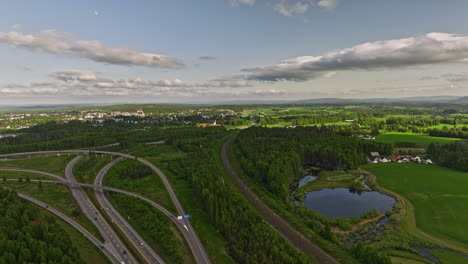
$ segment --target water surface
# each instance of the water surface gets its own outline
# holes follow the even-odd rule
[[[310,192],[305,195],[303,204],[308,208],[316,211],[328,218],[333,218],[342,217],[351,218],[355,216],[359,217],[364,213],[370,210],[375,209],[380,212],[384,212],[392,209],[396,201],[393,197],[384,194],[376,191],[353,192],[346,188],[339,188],[331,189],[327,188],[319,191],[314,191]]]

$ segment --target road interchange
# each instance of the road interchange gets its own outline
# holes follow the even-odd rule
[[[109,168],[122,159],[131,158],[139,161],[148,166],[159,175],[169,194],[180,216],[184,216],[185,212],[182,207],[173,189],[164,173],[150,162],[144,159],[136,157],[132,155],[116,152],[102,151],[78,150],[66,150],[62,151],[50,151],[28,152],[8,154],[1,154],[0,156],[5,158],[14,156],[42,154],[53,154],[70,153],[79,155],[68,164],[66,171],[67,180],[57,175],[45,172],[35,170],[11,168],[0,168],[0,171],[10,170],[27,172],[41,174],[55,178],[58,181],[44,180],[41,181],[68,185],[72,189],[78,189],[72,191],[78,199],[77,202],[81,199],[84,204],[80,205],[85,214],[92,215],[93,210],[98,217],[97,210],[90,205],[83,207],[87,197],[81,189],[75,187],[85,187],[94,188],[99,201],[103,208],[109,208],[109,211],[117,212],[115,214],[109,213],[114,222],[119,226],[130,239],[134,245],[141,245],[136,247],[149,263],[164,263],[159,257],[133,229],[118,213],[106,199],[103,190],[121,193],[141,199],[149,203],[168,217],[180,230],[187,242],[197,263],[211,263],[204,248],[194,230],[189,220],[183,217],[178,217],[174,215],[165,208],[145,197],[126,191],[102,186],[102,181]],[[79,183],[74,179],[72,170],[73,166],[79,159],[81,155],[91,154],[92,153],[114,155],[120,157],[103,168],[97,176],[94,184],[89,184]],[[119,242],[118,237],[113,237],[111,241],[115,243],[112,246],[127,254],[118,254],[124,263],[135,263],[133,258],[129,256],[128,251]],[[101,225],[101,220],[99,216],[97,220],[93,219]],[[106,226],[101,226],[105,233]],[[126,259],[123,255],[128,256]]]

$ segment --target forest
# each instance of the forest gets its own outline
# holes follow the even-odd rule
[[[225,129],[221,127],[215,127],[199,130],[191,129],[173,135],[168,139],[169,143],[188,154],[188,155],[170,164],[170,170],[175,174],[188,180],[192,185],[194,198],[198,200],[214,225],[226,240],[229,255],[240,263],[314,263],[312,260],[294,248],[283,238],[270,227],[248,203],[246,199],[237,191],[235,186],[224,176],[225,172],[219,161],[219,147],[227,135]]]
[[[464,141],[459,141],[448,144],[444,144],[432,143],[428,146],[427,153],[430,158],[436,161],[440,165],[446,167],[451,168],[462,171],[468,172],[468,142]]]
[[[366,163],[369,152],[378,152],[384,155],[390,155],[393,151],[392,145],[363,140],[353,137],[340,135],[333,127],[315,127],[300,127],[293,129],[265,128],[255,127],[247,129],[241,131],[236,139],[236,151],[242,168],[248,176],[267,188],[270,192],[284,199],[289,195],[291,186],[302,174],[302,168],[305,164],[331,170],[340,169],[353,169]]]
[[[84,264],[77,250],[72,244],[70,238],[64,229],[57,223],[53,217],[47,215],[42,211],[20,198],[14,191],[0,188],[0,197],[1,201],[0,205],[0,264],[56,263],[76,264]]]

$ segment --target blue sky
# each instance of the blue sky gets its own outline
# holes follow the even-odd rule
[[[0,104],[61,103],[158,102],[187,102],[245,100],[279,100],[330,97],[353,98],[418,96],[423,95],[468,95],[468,1],[462,0],[387,1],[381,0],[255,0],[145,1],[16,1],[2,1],[0,15]]]

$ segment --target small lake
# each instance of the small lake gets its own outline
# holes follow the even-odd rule
[[[391,210],[396,201],[393,197],[384,194],[376,191],[352,192],[347,188],[339,188],[331,189],[327,188],[319,191],[314,191],[310,192],[305,195],[303,204],[308,208],[316,211],[328,218],[333,218],[342,217],[351,218],[354,216],[358,217],[369,210],[375,209],[380,212],[383,212]]]
[[[11,135],[13,134],[9,135],[0,135],[0,139],[8,137],[16,137],[16,135]]]

